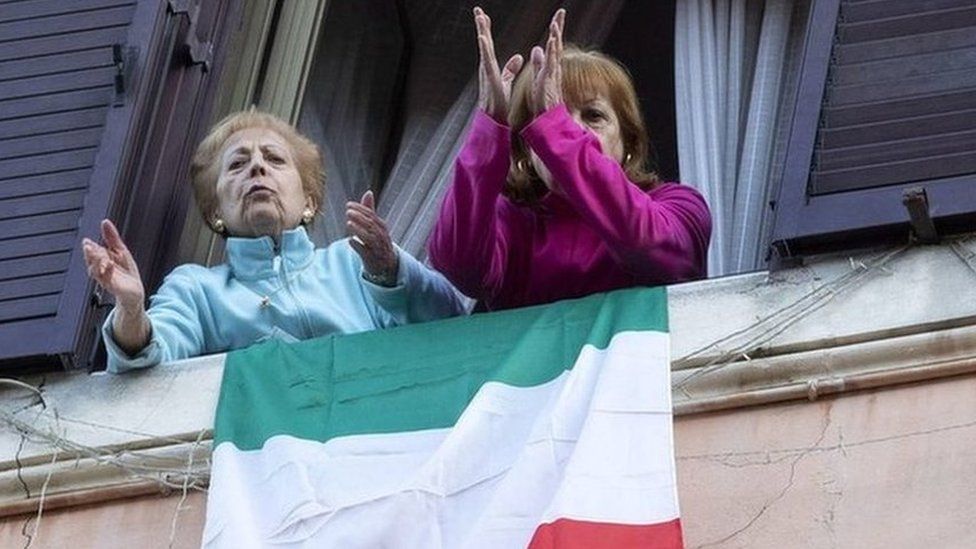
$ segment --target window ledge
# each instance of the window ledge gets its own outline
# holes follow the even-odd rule
[[[796,399],[816,399],[828,394],[969,373],[976,371],[976,303],[972,291],[976,277],[976,237],[933,246],[820,257],[801,268],[772,273],[758,273],[680,285],[669,289],[675,414],[689,414]],[[150,492],[199,488],[206,484],[212,423],[222,372],[222,356],[201,357],[126,375],[55,374],[28,380],[34,387],[43,384],[43,408],[36,394],[21,388],[0,384],[0,417],[7,425],[0,434],[0,516],[36,511],[39,493],[47,482],[45,508]],[[894,254],[883,263],[871,260],[881,254]]]

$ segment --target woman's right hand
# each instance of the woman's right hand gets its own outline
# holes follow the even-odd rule
[[[101,234],[105,247],[87,238],[83,239],[82,245],[89,276],[93,278],[103,289],[113,295],[118,306],[128,312],[144,311],[145,303],[145,292],[138,268],[133,257],[122,240],[117,229],[111,221],[106,219],[101,222]]]
[[[487,14],[479,7],[474,7],[474,15],[479,51],[479,87],[478,106],[498,123],[507,125],[512,85],[524,62],[523,56],[517,54],[513,55],[506,63],[503,69],[499,69],[495,53],[493,39],[491,33],[491,21]]]

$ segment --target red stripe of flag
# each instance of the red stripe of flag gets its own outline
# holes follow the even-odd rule
[[[554,522],[540,525],[536,531],[529,545],[529,549],[609,549],[634,548],[679,549],[684,548],[680,519],[662,523],[647,525],[620,524],[593,522],[565,519],[559,519]]]

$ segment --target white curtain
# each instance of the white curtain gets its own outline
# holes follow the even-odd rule
[[[787,67],[793,0],[677,0],[675,38],[675,83],[679,168],[682,181],[695,187],[705,196],[713,215],[712,243],[709,252],[709,276],[742,272],[761,266],[765,256],[763,231],[774,165],[774,149]]]

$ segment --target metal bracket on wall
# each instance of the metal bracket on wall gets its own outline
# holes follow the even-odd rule
[[[933,244],[938,243],[940,239],[929,211],[929,205],[925,189],[920,187],[913,187],[905,190],[902,195],[902,201],[908,212],[913,233],[918,242],[925,244]]]
[[[168,0],[169,11],[174,15],[185,17],[189,24],[183,44],[184,50],[190,65],[202,65],[202,70],[207,73],[210,69],[213,55],[213,45],[211,41],[200,41],[197,32],[197,18],[199,7],[197,3],[192,0]]]

